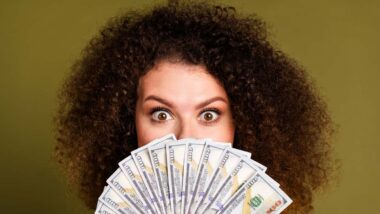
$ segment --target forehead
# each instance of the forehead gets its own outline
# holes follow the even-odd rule
[[[211,96],[221,96],[227,98],[226,92],[220,82],[208,72],[204,66],[181,63],[175,63],[164,61],[159,63],[146,73],[144,76],[140,78],[138,92],[140,97],[145,97],[153,94],[156,95],[168,98],[199,100],[207,99]]]

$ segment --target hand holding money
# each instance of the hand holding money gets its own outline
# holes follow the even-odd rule
[[[119,163],[120,168],[115,171],[107,181],[108,184],[99,198],[96,213],[120,213],[125,214],[150,213],[167,214],[234,213],[279,213],[291,204],[292,200],[280,188],[278,183],[265,174],[266,167],[251,159],[251,153],[232,148],[230,143],[215,142],[211,139],[199,139],[189,138],[177,140],[173,134],[169,134],[131,152],[131,156],[127,157]]]

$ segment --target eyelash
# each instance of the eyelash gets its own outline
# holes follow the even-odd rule
[[[150,112],[151,117],[156,111],[165,111],[171,114],[173,113],[170,110],[166,108],[161,106],[159,106],[152,108],[152,110]],[[202,110],[200,114],[203,114],[204,112],[211,111],[215,112],[218,116],[222,113],[221,112],[219,109],[210,107],[211,108],[206,108]],[[217,122],[218,120],[217,118],[216,120],[209,122],[207,122],[207,124],[211,124]],[[160,123],[166,122],[167,121],[154,121]]]

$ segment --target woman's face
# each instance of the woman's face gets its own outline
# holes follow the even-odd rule
[[[213,76],[211,76],[203,66],[180,63],[174,63],[166,61],[162,61],[150,70],[140,79],[138,89],[138,98],[136,106],[136,127],[139,147],[144,145],[155,139],[170,133],[175,134],[176,138],[179,139],[190,137],[197,138],[211,138],[217,141],[232,142],[234,138],[234,126],[228,98],[224,89]]]

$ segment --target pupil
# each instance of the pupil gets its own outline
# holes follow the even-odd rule
[[[206,113],[205,116],[206,121],[207,120],[211,120],[212,118],[212,114],[210,113]]]
[[[160,113],[158,116],[159,120],[165,120],[166,118],[166,114]]]

